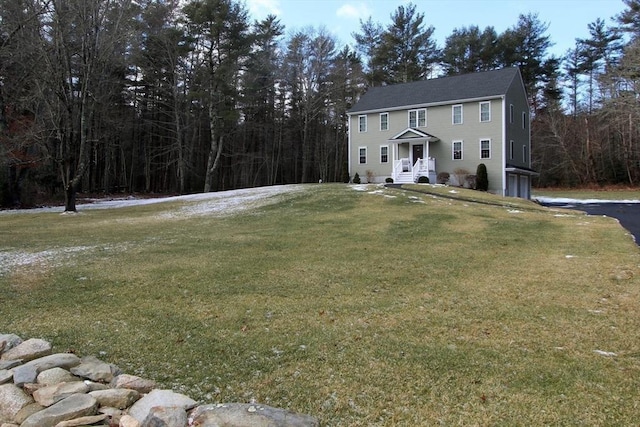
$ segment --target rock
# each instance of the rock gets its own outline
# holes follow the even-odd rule
[[[21,343],[7,351],[4,351],[0,357],[3,360],[14,360],[21,359],[24,361],[28,361],[42,357],[51,354],[52,347],[50,343],[41,339],[30,339]]]
[[[78,418],[66,421],[59,422],[55,427],[76,427],[92,425],[104,420],[107,419],[107,415],[101,414],[100,415],[88,416]]]
[[[97,401],[89,395],[85,394],[76,394],[68,397],[41,411],[35,413],[22,422],[21,427],[55,427],[59,422],[66,421],[81,417],[95,415],[98,407]]]
[[[12,384],[0,385],[0,422],[6,422],[10,423],[15,421],[16,414],[25,406],[33,402],[33,399],[20,388]]]
[[[43,406],[35,402],[25,405],[16,415],[15,420],[19,425],[30,416],[37,412],[38,412],[44,409]]]
[[[82,382],[75,381],[77,382],[63,383],[43,387],[33,393],[33,397],[36,402],[46,407],[50,406],[74,394],[83,394],[88,392],[88,387]]]
[[[12,380],[13,376],[13,372],[5,369],[1,369],[0,372],[0,385],[3,384],[4,384]]]
[[[196,425],[202,427],[213,427],[217,426],[236,427],[319,427],[319,421],[315,418],[308,415],[298,414],[282,409],[256,404],[229,403],[229,404],[204,405],[197,408],[192,412],[189,418],[190,425]]]
[[[114,366],[100,360],[93,356],[86,356],[81,359],[81,364],[70,369],[71,373],[80,377],[89,379],[93,381],[108,383],[112,381],[114,377],[118,373],[118,369]]]
[[[116,388],[121,388],[132,389],[144,394],[148,393],[156,387],[156,383],[151,380],[141,378],[137,376],[126,374],[122,374],[115,377],[111,383],[111,387]]]
[[[196,406],[197,402],[187,396],[168,390],[160,390],[156,389],[151,392],[136,402],[129,410],[129,414],[141,423],[145,420],[153,407],[164,407],[169,408],[174,407],[188,410]]]
[[[112,407],[119,409],[124,409],[134,404],[142,396],[136,390],[126,389],[109,389],[105,390],[93,391],[88,393],[97,400],[100,406]]]
[[[36,380],[38,384],[48,385],[52,385],[64,382],[68,382],[81,381],[81,378],[73,375],[67,370],[60,367],[55,367],[50,369],[44,370],[39,373]]]
[[[141,427],[140,422],[139,422],[133,417],[129,415],[125,415],[123,416],[122,416],[118,425],[120,427]]]
[[[13,369],[14,375],[14,383],[18,385],[34,382],[37,380],[37,376],[40,372],[57,367],[68,369],[80,364],[80,358],[74,354],[68,353],[57,353],[38,358],[30,361]]]
[[[187,412],[184,409],[175,407],[153,407],[148,415],[141,424],[141,427],[182,427],[187,426],[188,422]]]
[[[0,361],[0,369],[10,369],[14,367],[19,366],[22,362],[22,360],[10,360],[6,361]]]
[[[22,339],[18,336],[14,334],[0,334],[0,354],[9,350],[13,348],[22,343]]]
[[[123,415],[123,411],[116,408],[108,407],[100,407],[98,411],[98,412],[107,416],[109,421],[110,426],[111,425],[118,425],[120,421],[120,419]]]

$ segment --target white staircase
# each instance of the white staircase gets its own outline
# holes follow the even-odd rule
[[[397,174],[396,178],[395,183],[413,183],[413,173],[411,172],[403,172],[398,174]]]

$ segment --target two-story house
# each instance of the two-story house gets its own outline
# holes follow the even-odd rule
[[[430,183],[436,183],[440,172],[449,172],[451,184],[460,184],[465,171],[469,174],[475,174],[479,164],[484,163],[487,167],[490,192],[502,195],[530,198],[531,177],[538,174],[531,169],[530,128],[530,109],[519,68],[504,69],[370,88],[348,112],[349,128],[349,173],[352,178],[357,172],[364,181],[382,182],[391,177],[395,183],[417,182],[420,176],[427,176]]]

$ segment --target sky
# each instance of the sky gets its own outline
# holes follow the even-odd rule
[[[443,47],[446,38],[454,29],[477,25],[481,30],[488,26],[493,26],[498,34],[515,25],[520,14],[537,13],[539,20],[549,26],[547,32],[554,46],[550,48],[549,53],[560,57],[569,49],[575,47],[575,38],[589,38],[588,24],[601,17],[607,25],[614,25],[613,17],[624,10],[625,6],[622,0],[413,0],[417,11],[425,16],[424,23],[435,28],[434,37],[439,47]],[[253,18],[259,20],[270,14],[276,15],[285,26],[286,36],[307,27],[319,28],[324,27],[341,42],[337,45],[353,44],[352,33],[360,30],[360,20],[366,21],[370,17],[385,28],[391,21],[390,15],[400,6],[409,2],[406,0],[244,0]]]

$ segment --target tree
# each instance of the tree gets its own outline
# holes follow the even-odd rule
[[[488,175],[486,166],[484,163],[480,163],[477,168],[476,175],[476,189],[482,191],[488,191]]]
[[[416,13],[416,7],[413,3],[409,3],[405,6],[400,5],[391,17],[391,22],[381,36],[381,43],[374,51],[373,63],[385,72],[385,82],[389,84],[409,82],[426,78],[432,70],[440,53],[432,36],[435,30],[433,26],[424,27],[424,14]]]
[[[467,28],[454,29],[452,34],[446,38],[445,45],[442,52],[442,61],[447,75],[451,75],[481,71],[496,69],[499,62],[498,54],[496,47],[498,41],[498,37],[493,27],[487,27],[481,33],[477,26],[471,26]]]
[[[201,66],[204,72],[206,99],[203,100],[208,107],[210,144],[205,171],[204,191],[208,192],[215,188],[214,178],[219,169],[221,156],[224,148],[224,143],[238,123],[239,115],[236,109],[239,95],[239,83],[241,72],[248,57],[252,40],[249,30],[248,13],[243,4],[228,0],[194,0],[183,8],[192,29],[193,35],[196,39],[196,48],[202,60]]]

